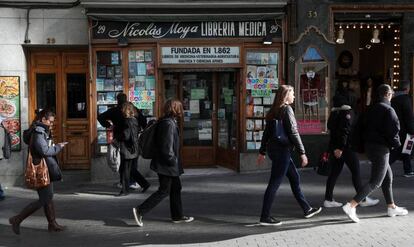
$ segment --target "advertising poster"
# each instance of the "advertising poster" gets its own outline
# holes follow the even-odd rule
[[[12,139],[12,151],[19,151],[21,148],[21,133],[20,110],[20,99],[19,76],[0,76],[0,121],[7,130],[11,133]]]

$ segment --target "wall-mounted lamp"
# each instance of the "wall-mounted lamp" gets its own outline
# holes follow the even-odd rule
[[[379,31],[378,29],[374,29],[372,34],[373,34],[371,41],[371,43],[378,44],[376,43],[380,43],[379,35]]]
[[[271,45],[273,41],[272,40],[272,36],[269,34],[267,34],[263,39],[263,41],[262,41],[264,45]]]
[[[128,46],[128,39],[126,37],[122,36],[120,36],[117,41],[118,46],[124,46],[122,47],[127,46]]]
[[[345,43],[344,36],[344,31],[343,29],[339,29],[338,34],[338,38],[337,36],[336,43],[339,44],[343,44]]]

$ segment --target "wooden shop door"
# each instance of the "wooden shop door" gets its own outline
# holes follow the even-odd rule
[[[30,122],[35,118],[35,109],[43,109],[48,108],[56,113],[55,123],[52,129],[53,138],[55,143],[62,142],[68,142],[59,158],[62,169],[90,169],[90,130],[89,118],[90,114],[89,109],[90,104],[89,99],[90,91],[89,93],[88,53],[86,52],[76,52],[56,51],[50,52],[44,51],[34,51],[30,53],[29,105],[29,110]]]

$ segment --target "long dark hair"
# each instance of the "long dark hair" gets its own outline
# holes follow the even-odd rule
[[[288,93],[294,90],[294,89],[292,86],[288,85],[281,85],[277,91],[276,96],[273,103],[271,108],[268,112],[266,116],[266,120],[269,121],[275,119],[279,114],[282,107],[284,106],[287,99]]]

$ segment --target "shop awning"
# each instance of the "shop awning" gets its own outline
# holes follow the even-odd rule
[[[245,1],[225,0],[221,1],[217,0],[209,1],[191,0],[156,0],[148,1],[126,0],[114,1],[116,0],[81,0],[81,4],[86,10],[86,14],[93,19],[104,20],[133,21],[183,21],[206,20],[261,20],[275,18],[279,18],[285,14],[285,8],[289,0],[243,0]]]

